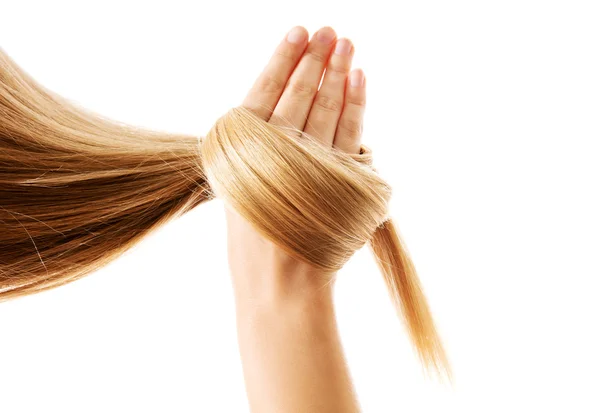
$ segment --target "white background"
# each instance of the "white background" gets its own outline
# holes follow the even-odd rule
[[[373,149],[376,167],[396,190],[391,208],[412,254],[455,369],[456,384],[452,390],[424,378],[367,248],[358,252],[340,274],[336,294],[340,327],[349,364],[365,412],[465,412],[600,411],[598,278],[600,274],[600,146],[600,14],[595,1],[368,1],[120,2],[12,1],[0,1],[0,46],[39,82],[93,110],[122,121],[158,129],[202,135],[221,114],[239,103],[277,44],[291,26],[304,25],[311,33],[327,24],[356,43],[356,65],[367,72],[368,98],[364,142]],[[247,407],[236,341],[233,306],[226,261],[223,205],[214,201],[161,228],[114,263],[84,279],[52,291],[0,304],[0,412],[244,412]]]

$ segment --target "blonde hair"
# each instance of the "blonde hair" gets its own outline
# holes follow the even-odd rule
[[[263,235],[295,257],[327,271],[338,271],[356,250],[369,242],[396,307],[405,320],[410,336],[424,366],[450,377],[450,368],[412,262],[388,214],[388,203],[392,188],[371,168],[371,151],[363,146],[360,154],[352,155],[324,146],[307,134],[270,124],[243,107],[233,108],[216,122],[205,138],[155,132],[118,123],[85,110],[40,86],[0,50],[0,265],[0,301],[54,288],[82,277],[113,260],[150,232],[167,221],[218,195],[246,219]]]

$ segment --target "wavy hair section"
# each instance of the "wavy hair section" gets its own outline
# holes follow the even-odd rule
[[[325,147],[308,135],[269,124],[243,108],[234,108],[219,119],[205,138],[156,132],[121,124],[80,108],[39,85],[0,50],[0,301],[51,289],[83,277],[116,258],[157,227],[217,195],[231,205],[260,232],[295,257],[327,271],[338,271],[356,250],[369,243],[398,312],[404,320],[415,348],[424,366],[450,377],[450,367],[412,262],[386,210],[392,189],[373,169],[370,149],[363,146],[360,154],[351,155]]]

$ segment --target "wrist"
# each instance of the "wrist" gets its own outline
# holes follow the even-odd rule
[[[249,302],[255,305],[280,307],[285,302],[303,303],[310,302],[314,304],[323,305],[332,300],[333,289],[336,273],[322,270],[292,257],[272,243],[263,243],[258,251],[247,251],[252,248],[246,248],[244,252],[230,255],[230,268],[236,303],[243,304]]]
[[[289,267],[265,270],[258,274],[232,274],[232,281],[237,311],[249,314],[263,314],[273,312],[294,312],[309,316],[314,313],[323,316],[333,315],[333,278],[335,274],[326,273],[304,265]]]

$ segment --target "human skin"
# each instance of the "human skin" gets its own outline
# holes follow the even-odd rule
[[[342,348],[333,305],[333,286],[336,273],[327,273],[292,257],[254,230],[252,226],[231,208],[226,208],[228,235],[228,257],[235,297],[238,341],[249,405],[253,413],[283,412],[287,413],[356,412],[360,409]],[[349,153],[358,153],[365,103],[365,78],[362,69],[350,70],[354,48],[349,39],[339,39],[331,27],[323,27],[310,38],[304,27],[294,27],[283,40],[241,104],[269,123],[294,127],[318,138],[324,145],[336,147]],[[323,84],[318,87],[324,72]]]

